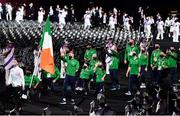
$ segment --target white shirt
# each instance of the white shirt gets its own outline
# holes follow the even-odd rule
[[[171,21],[170,20],[166,20],[165,22],[165,26],[168,27],[172,26],[171,25]]]
[[[159,29],[163,29],[164,23],[163,21],[159,21],[158,23],[157,21],[157,28]]]
[[[24,90],[25,84],[24,77],[24,73],[22,69],[18,66],[16,66],[14,67],[10,70],[9,80],[9,84],[12,84],[12,87],[23,87]]]
[[[90,20],[91,18],[91,14],[85,14],[84,17],[84,23],[85,23],[89,25],[91,25]]]
[[[178,32],[179,34],[179,29],[180,23],[179,22],[175,22],[174,26],[174,30]]]
[[[151,27],[152,21],[150,20],[145,19],[144,24],[145,27]]]
[[[0,7],[0,13],[4,12],[3,11],[3,9],[1,5]]]
[[[107,21],[107,15],[103,15],[103,23],[106,23]]]
[[[35,50],[33,51],[34,57],[34,64],[38,63],[39,59],[39,51]]]
[[[12,8],[13,9],[11,5],[7,5],[7,9],[8,13],[12,12]]]
[[[53,9],[51,7],[50,9],[49,14],[51,17],[54,13]]]

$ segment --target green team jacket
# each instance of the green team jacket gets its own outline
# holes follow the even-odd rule
[[[155,67],[159,66],[158,65],[158,63],[160,60],[159,61],[161,50],[157,49],[155,51],[154,49],[151,55],[150,64]]]
[[[167,59],[169,63],[168,62],[168,67],[171,68],[176,68],[177,66],[177,62],[178,54],[175,52],[169,52],[167,55]]]
[[[84,69],[81,69],[80,78],[83,79],[89,79],[90,75],[91,75],[91,71],[89,67],[88,67]]]
[[[130,71],[130,75],[138,75],[140,66],[140,61],[138,57],[134,57],[132,58],[131,58],[129,63]]]
[[[31,80],[33,78],[31,86],[34,87],[38,82],[39,84],[40,80],[37,76],[33,76],[32,74],[28,75],[25,75],[24,79],[25,83],[25,86],[28,87],[30,86]]]
[[[104,82],[103,79],[104,75],[105,77],[106,71],[103,69],[98,67],[95,72],[96,76],[96,83],[99,83]]]
[[[169,64],[167,57],[162,58],[161,56],[158,60],[159,60],[158,63],[158,70],[162,70],[168,68],[168,64]]]
[[[92,48],[93,49],[87,49],[85,53],[84,58],[85,59],[89,61],[92,60],[92,56],[95,54],[97,54],[97,53],[96,49]]]
[[[131,56],[131,52],[133,51],[137,53],[135,54],[139,54],[139,49],[137,45],[134,45],[134,47],[132,47],[128,44],[126,47],[124,58],[124,60],[129,61],[131,60],[129,59],[133,58]]]
[[[148,53],[140,53],[139,55],[140,65],[142,66],[146,66],[146,69],[148,67],[149,57]]]
[[[67,62],[66,73],[66,75],[72,76],[76,76],[76,71],[79,70],[79,65],[80,67],[79,62],[79,61],[73,58],[71,60],[69,57],[65,57],[61,59],[63,59],[63,61]]]
[[[112,59],[112,62],[110,66],[110,69],[119,69],[120,58],[120,54],[119,53],[112,50],[111,49],[112,53],[111,55]]]

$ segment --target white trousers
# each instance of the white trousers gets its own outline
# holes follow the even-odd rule
[[[159,38],[163,39],[165,37],[163,36],[164,32],[163,29],[158,29],[158,33],[156,39],[161,39]]]
[[[5,80],[6,86],[10,85],[10,79],[9,78],[10,70],[5,70]]]
[[[61,71],[60,78],[64,79],[65,77],[65,62],[63,61],[61,61],[61,70],[60,68]]]
[[[6,15],[6,20],[12,20],[12,12],[8,12]]]
[[[173,42],[179,42],[178,37],[179,39],[179,30],[175,30],[173,33]]]
[[[146,38],[150,38],[151,32],[151,28],[152,27],[148,26],[144,28],[145,36]]]

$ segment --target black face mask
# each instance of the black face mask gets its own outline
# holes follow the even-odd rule
[[[100,68],[102,68],[102,65],[97,66]]]
[[[135,57],[136,55],[136,53],[133,53],[132,56]]]
[[[93,57],[93,60],[96,60],[97,58],[98,57]]]
[[[163,56],[165,55],[160,55],[161,58],[165,57]]]
[[[132,42],[129,43],[132,47],[133,43]]]
[[[83,69],[86,69],[87,67],[88,66],[83,66]]]
[[[145,50],[142,50],[142,53],[145,53]]]
[[[172,49],[170,51],[174,52],[176,50]]]
[[[155,47],[155,49],[159,49],[159,47]]]
[[[70,59],[72,59],[72,56],[69,56]]]

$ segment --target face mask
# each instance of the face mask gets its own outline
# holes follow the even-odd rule
[[[100,68],[102,68],[102,65],[97,66]]]
[[[133,53],[132,56],[136,56],[136,53]]]
[[[176,50],[172,49],[170,50],[173,52]]]
[[[142,53],[145,53],[145,50],[142,50]]]
[[[72,59],[72,56],[69,56],[70,59]]]
[[[133,43],[131,42],[128,44],[133,45]]]
[[[98,59],[96,58],[98,57],[93,57],[94,60]]]
[[[88,68],[86,67],[88,66],[83,66],[84,69]]]
[[[155,49],[159,49],[159,47],[155,47]]]
[[[165,56],[161,55],[159,56],[162,58]]]

